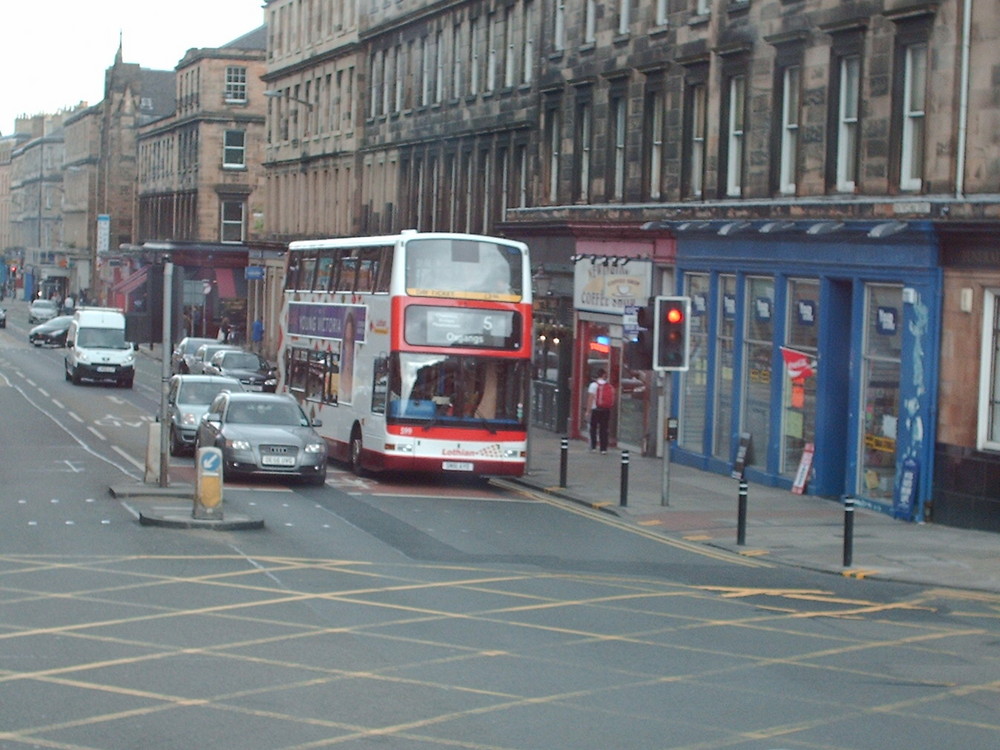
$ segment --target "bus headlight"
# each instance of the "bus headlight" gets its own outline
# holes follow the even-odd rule
[[[504,453],[506,458],[517,458],[521,457],[521,451],[514,449],[506,449]]]

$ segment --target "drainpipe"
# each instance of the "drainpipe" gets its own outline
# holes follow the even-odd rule
[[[964,0],[961,45],[960,84],[959,118],[958,129],[958,141],[956,155],[956,179],[955,196],[957,200],[964,197],[964,185],[966,166],[966,144],[968,124],[968,115],[970,52],[971,20],[973,0]]]

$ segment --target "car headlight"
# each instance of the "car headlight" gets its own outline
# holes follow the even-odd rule
[[[251,445],[248,441],[244,440],[230,440],[226,442],[228,447],[233,450],[242,451],[247,451],[251,450]]]
[[[188,426],[192,426],[197,425],[199,420],[198,416],[194,413],[188,412],[184,412],[181,417],[181,421],[183,425]]]
[[[135,358],[134,354],[130,352],[125,358],[124,360],[124,364],[129,365],[134,364]]]
[[[309,443],[304,447],[304,452],[308,454],[318,454],[324,452],[325,448],[325,444],[321,442],[315,442]]]

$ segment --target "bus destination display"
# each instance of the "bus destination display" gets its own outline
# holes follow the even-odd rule
[[[405,339],[410,345],[505,349],[512,350],[520,348],[520,316],[516,311],[411,305],[405,309]]]

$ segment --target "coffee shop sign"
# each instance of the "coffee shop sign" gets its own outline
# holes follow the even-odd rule
[[[625,265],[605,265],[601,262],[592,263],[585,260],[574,265],[574,296],[576,309],[622,315],[627,307],[645,305],[650,294],[652,263],[645,261],[632,261]]]

